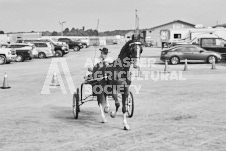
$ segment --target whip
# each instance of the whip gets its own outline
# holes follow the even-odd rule
[[[97,35],[96,39],[96,43],[95,46],[96,44],[94,56],[93,67],[94,65],[96,56],[96,52],[98,39],[98,35]],[[96,31],[98,31],[99,25],[99,20],[98,18],[97,23]]]

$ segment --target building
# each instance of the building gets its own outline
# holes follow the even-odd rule
[[[0,34],[0,44],[7,44],[5,43],[9,42],[9,36],[8,38],[7,34]]]
[[[35,39],[37,39],[42,37],[42,33],[40,32],[28,32],[30,33],[26,32],[28,33],[22,32],[20,33],[9,33],[7,34],[9,38],[9,41],[11,42],[15,42],[18,40]]]
[[[195,26],[194,24],[188,23],[180,20],[176,20],[168,23],[153,27],[149,29],[145,29],[143,32],[145,33],[145,37],[151,37],[153,42],[153,46],[154,45],[161,47],[165,42],[165,40],[169,39],[169,29],[175,29],[190,28],[194,28]],[[181,38],[180,35],[181,34],[176,34],[172,36],[177,36],[174,38]]]
[[[129,32],[125,34],[125,40],[126,42],[132,39],[132,35],[133,36],[135,32],[133,31],[129,31]]]
[[[226,28],[226,23],[222,24],[218,25],[212,27],[214,28],[221,27],[223,28]]]

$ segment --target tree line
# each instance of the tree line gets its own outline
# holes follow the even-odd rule
[[[134,31],[132,30],[118,30],[110,31],[98,32],[97,30],[91,29],[86,30],[82,29],[78,29],[72,28],[73,29],[65,28],[63,32],[63,35],[66,36],[112,36],[119,35],[123,36],[127,33],[131,31]],[[45,31],[41,33],[43,34],[41,35],[46,36],[61,36],[61,32],[53,31],[54,32],[46,31]],[[0,31],[0,34],[4,34],[4,31]],[[36,31],[32,31],[30,32],[34,32]],[[22,33],[24,32],[20,32],[18,33]]]
[[[66,36],[112,36],[119,35],[123,36],[130,31],[133,31],[131,30],[118,30],[110,31],[98,32],[98,30],[90,29],[86,30],[82,29],[78,29],[72,28],[73,29],[65,28],[63,32],[63,35]],[[41,33],[43,34],[41,35],[46,36],[61,36],[61,32],[54,31],[52,32],[46,31]]]

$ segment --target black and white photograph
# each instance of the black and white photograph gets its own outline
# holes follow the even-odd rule
[[[0,151],[140,151],[226,151],[226,7],[226,0],[41,0],[0,0]]]

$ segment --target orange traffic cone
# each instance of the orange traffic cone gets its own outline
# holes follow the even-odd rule
[[[216,69],[215,61],[215,57],[212,61],[212,68],[210,69]]]
[[[7,89],[11,88],[8,84],[8,77],[6,73],[5,73],[4,77],[3,86],[2,85],[1,89]]]
[[[169,73],[168,68],[168,60],[166,60],[165,63],[164,73]]]
[[[59,82],[58,84],[57,76],[56,72],[54,72],[52,79],[51,86],[60,86]]]
[[[185,59],[185,62],[184,71],[187,71],[188,70],[187,65],[187,59]]]

